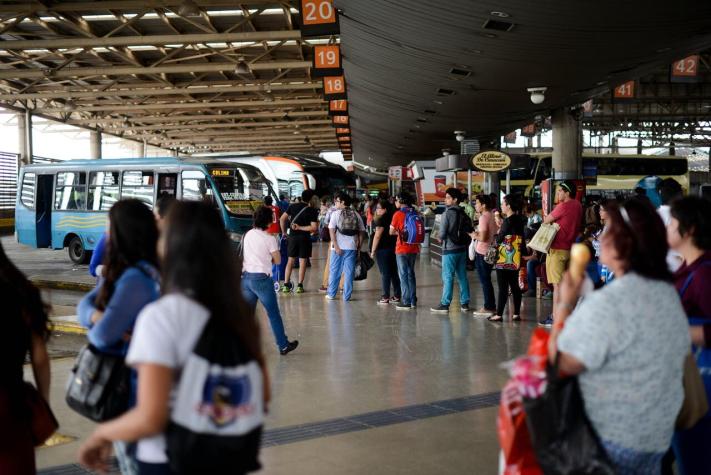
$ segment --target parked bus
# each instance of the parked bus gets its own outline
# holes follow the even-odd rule
[[[587,180],[586,193],[612,197],[617,194],[630,194],[641,180],[649,176],[676,179],[687,194],[690,187],[688,161],[685,157],[639,155],[599,154],[584,152],[582,156],[582,176]],[[552,155],[548,152],[544,153],[520,154],[512,155],[512,165],[510,171],[512,192],[519,192],[535,199],[540,199],[539,184],[544,180],[551,177],[552,165]],[[499,176],[503,187],[506,179],[506,172],[500,172]]]
[[[269,183],[257,168],[247,165],[207,160],[168,158],[142,158],[138,159],[74,160],[45,165],[25,165],[20,171],[15,220],[16,239],[20,243],[37,248],[68,249],[69,258],[75,263],[86,263],[93,249],[107,226],[108,209],[121,198],[137,198],[152,208],[157,199],[165,195],[184,200],[202,200],[214,203],[220,212],[228,232],[233,241],[240,242],[243,234],[252,227],[252,210],[261,203],[266,195],[277,198]]]
[[[223,154],[212,154],[210,156],[221,161],[223,160],[228,162],[249,164],[258,168],[265,176],[270,181],[273,188],[277,194],[286,196],[288,198],[300,197],[303,191],[307,189],[314,189],[315,185],[315,178],[304,171],[304,167],[297,161],[289,158],[273,156],[243,156]]]

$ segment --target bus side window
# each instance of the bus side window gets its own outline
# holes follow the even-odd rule
[[[86,172],[62,172],[57,174],[56,182],[55,201],[55,210],[82,210],[86,209]]]
[[[130,198],[137,199],[145,203],[151,208],[153,207],[154,187],[154,176],[153,171],[144,171],[136,170],[134,171],[124,171],[122,179],[121,196],[122,199],[128,199]]]
[[[212,201],[212,190],[203,172],[194,170],[182,171],[181,181],[182,181],[182,200],[201,201]]]
[[[21,190],[21,203],[25,206],[30,209],[35,209],[35,180],[36,176],[35,173],[28,172],[23,175],[22,185]]]
[[[88,205],[88,210],[101,211],[108,211],[115,202],[119,200],[119,172],[112,172],[91,172],[89,176]]]

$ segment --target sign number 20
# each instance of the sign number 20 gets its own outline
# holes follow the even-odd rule
[[[330,23],[335,21],[335,12],[332,4],[332,0],[310,0],[303,2],[304,24],[309,24]]]

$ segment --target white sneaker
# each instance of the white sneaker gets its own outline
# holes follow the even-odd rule
[[[474,316],[479,317],[487,318],[493,315],[495,313],[492,311],[488,310],[484,308],[480,308],[480,309],[474,311],[473,314]]]

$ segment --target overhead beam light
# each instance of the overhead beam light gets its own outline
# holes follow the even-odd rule
[[[544,102],[545,98],[545,93],[548,87],[534,87],[532,88],[527,88],[527,90],[530,94],[530,99],[533,104],[540,104]]]
[[[245,58],[243,57],[239,57],[237,65],[235,71],[238,74],[250,74],[251,71],[249,65],[245,62]]]
[[[184,0],[180,5],[177,12],[180,16],[185,17],[192,17],[201,16],[202,11],[198,5],[192,0]]]

